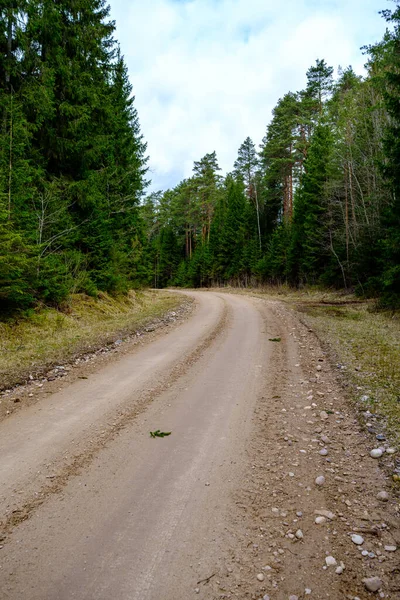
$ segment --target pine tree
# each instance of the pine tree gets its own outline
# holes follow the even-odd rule
[[[279,100],[273,111],[273,118],[267,129],[267,133],[262,142],[260,154],[260,159],[262,167],[262,201],[264,208],[263,229],[268,238],[278,222],[283,218],[290,221],[293,211],[293,199],[296,176],[295,168],[297,160],[296,149],[296,140],[299,108],[297,94],[289,93]]]
[[[247,196],[250,202],[254,207],[256,214],[256,224],[259,248],[260,253],[262,248],[262,242],[260,218],[260,175],[258,171],[259,161],[254,143],[248,136],[239,149],[238,153],[238,157],[234,164],[234,173],[236,177],[244,183]],[[251,210],[248,210],[249,222],[251,222]]]
[[[215,151],[213,153],[207,154],[199,161],[195,162],[193,170],[194,174],[193,182],[196,188],[197,200],[200,213],[201,227],[201,238],[202,244],[209,240],[211,224],[214,210],[217,201],[219,184],[220,179],[218,175],[219,167]]]

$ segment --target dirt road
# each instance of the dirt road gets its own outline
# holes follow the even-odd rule
[[[4,530],[0,551],[1,598],[17,600],[183,600],[191,597],[256,599],[263,598],[370,598],[362,578],[380,577],[380,597],[397,598],[396,551],[384,549],[397,546],[396,504],[393,498],[383,504],[375,496],[386,487],[384,471],[369,457],[365,440],[336,383],[315,337],[280,305],[253,298],[218,293],[190,292],[197,306],[189,320],[157,339],[9,418],[0,425],[0,519]],[[351,541],[350,534],[364,529],[362,550]],[[158,429],[172,433],[169,437],[152,439],[148,433]],[[321,524],[314,523],[319,510],[331,512]],[[326,556],[333,556],[337,565],[326,566]],[[316,476],[326,477],[322,487],[315,484]]]

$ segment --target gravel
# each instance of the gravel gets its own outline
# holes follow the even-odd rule
[[[375,459],[380,458],[383,454],[383,453],[382,449],[378,448],[371,450],[370,455],[371,457]]]
[[[357,534],[352,534],[351,539],[354,544],[358,545],[362,545],[364,542],[364,538],[361,536]]]
[[[377,499],[383,502],[387,502],[389,500],[389,496],[388,492],[384,491],[382,491],[377,494]]]
[[[364,578],[362,581],[364,584],[367,590],[371,592],[377,592],[382,586],[382,581],[377,576],[369,578]]]

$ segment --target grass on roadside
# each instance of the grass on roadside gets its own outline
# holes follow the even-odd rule
[[[173,310],[182,303],[182,297],[171,292],[144,291],[131,291],[128,295],[115,298],[101,293],[97,299],[80,294],[72,296],[62,310],[43,307],[38,309],[30,316],[14,322],[0,322],[0,390],[27,379],[30,373],[40,372],[44,368],[67,361],[76,354],[93,350],[132,332],[166,312]]]

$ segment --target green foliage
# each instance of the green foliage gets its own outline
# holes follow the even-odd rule
[[[104,0],[62,0],[56,3],[49,0],[18,0],[0,9],[0,189],[0,235],[3,241],[0,292],[3,304],[22,308],[40,299],[46,302],[59,303],[71,292],[81,290],[94,294],[98,289],[113,292],[125,291],[147,277],[143,249],[146,244],[143,222],[139,213],[139,204],[146,185],[146,145],[143,141],[125,64],[113,37],[115,26],[109,18],[109,9]]]
[[[386,160],[383,166],[383,174],[391,192],[389,201],[383,210],[383,221],[385,228],[385,234],[381,242],[382,258],[382,274],[380,279],[382,288],[384,303],[398,307],[400,303],[400,5],[394,11],[384,10],[383,15],[389,23],[393,24],[394,29],[388,38],[386,45],[386,66],[382,74],[382,80],[384,84],[383,93],[383,100],[390,119],[386,127],[383,142],[383,147]]]
[[[393,32],[387,32],[382,42],[369,49],[368,77],[362,79],[351,68],[339,69],[338,79],[333,81],[333,68],[320,59],[308,70],[306,88],[298,92],[288,92],[278,101],[257,156],[253,141],[248,136],[239,149],[233,172],[223,183],[217,174],[218,166],[215,153],[207,155],[194,165],[194,176],[161,195],[153,205],[151,197],[145,205],[147,223],[156,247],[165,246],[165,265],[158,269],[156,279],[161,286],[173,282],[179,286],[246,285],[265,281],[295,285],[318,284],[356,289],[361,294],[383,295],[382,301],[394,305],[399,302],[400,260],[400,170],[400,77],[399,7],[395,12],[385,11],[384,16],[395,26]]]
[[[152,438],[163,438],[168,436],[171,435],[172,432],[163,432],[159,430],[157,430],[149,433]]]
[[[114,37],[115,29],[105,0],[17,0],[0,8],[0,307],[4,312],[28,307],[39,301],[60,304],[70,292],[83,292],[94,296],[103,290],[117,294],[140,285],[169,286],[250,285],[264,282],[315,283],[355,289],[361,294],[380,295],[382,304],[393,306],[400,304],[400,4],[381,13],[391,26],[380,43],[367,49],[369,56],[366,78],[358,77],[349,66],[333,78],[333,68],[320,58],[306,71],[306,89],[285,93],[274,109],[258,153],[250,136],[240,146],[232,174],[221,178],[216,152],[210,152],[194,163],[192,175],[172,189],[143,196],[147,186],[147,157],[126,65]]]
[[[292,230],[291,245],[289,251],[289,271],[295,279],[315,283],[324,271],[328,262],[327,221],[325,198],[329,172],[329,165],[332,148],[332,138],[329,126],[320,122],[316,127],[313,135],[305,165],[305,172],[295,206]]]

